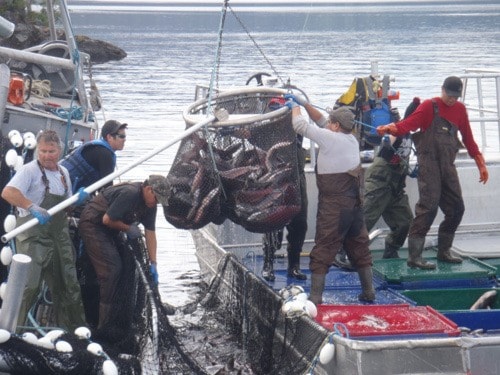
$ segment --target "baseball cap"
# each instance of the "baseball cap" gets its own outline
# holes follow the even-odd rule
[[[159,175],[150,175],[148,179],[148,185],[152,187],[153,191],[158,202],[162,205],[168,205],[169,191],[169,184],[165,176]]]
[[[463,84],[460,78],[455,76],[450,76],[445,79],[442,87],[445,91],[448,96],[453,97],[459,97],[463,94],[462,93]]]
[[[354,115],[351,110],[346,107],[340,107],[336,109],[334,109],[329,111],[329,117],[331,122],[339,122],[341,127],[346,130],[352,130],[354,126]]]
[[[116,134],[120,129],[125,128],[128,126],[126,123],[121,123],[115,120],[109,120],[107,121],[106,121],[102,128],[101,133],[101,138],[106,139],[106,136],[111,134]]]

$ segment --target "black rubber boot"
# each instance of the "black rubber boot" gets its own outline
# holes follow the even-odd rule
[[[307,276],[303,273],[301,272],[300,267],[300,248],[297,252],[297,250],[293,250],[290,248],[287,249],[288,257],[288,263],[287,276],[290,277],[294,278],[298,280],[306,280]]]
[[[322,304],[322,295],[324,290],[326,274],[318,274],[314,273],[312,274],[311,275],[311,288],[310,293],[309,300],[315,304],[315,305]]]
[[[358,275],[360,280],[362,291],[358,296],[358,300],[365,302],[373,302],[375,299],[375,291],[373,287],[373,277],[372,266],[364,268],[358,270]]]
[[[398,252],[399,248],[385,243],[385,249],[382,258],[385,259],[400,258]]]
[[[408,253],[409,251],[407,263],[408,267],[421,269],[426,270],[431,270],[436,268],[436,264],[429,262],[422,258],[422,253],[424,249],[425,239],[424,237],[409,237],[408,240]]]
[[[263,234],[263,249],[264,261],[262,273],[262,277],[267,281],[274,281],[275,277],[273,265],[274,265],[275,245],[275,232],[271,232]]]

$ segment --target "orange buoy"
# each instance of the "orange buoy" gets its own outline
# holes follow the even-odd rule
[[[15,105],[23,105],[25,98],[25,94],[24,81],[23,77],[16,75],[12,75],[10,79],[8,99],[9,102]]]

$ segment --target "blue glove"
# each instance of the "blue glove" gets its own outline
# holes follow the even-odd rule
[[[136,223],[130,225],[128,230],[126,232],[128,239],[133,240],[138,238],[142,236],[142,233],[140,229]]]
[[[299,95],[289,94],[285,94],[284,97],[285,99],[290,100],[301,106],[303,106],[307,103],[307,99],[306,101],[305,98]]]
[[[153,281],[156,284],[154,285],[158,285],[158,275],[157,270],[156,263],[151,263],[150,266],[150,270]]]
[[[389,148],[390,150],[391,146],[391,141],[389,135],[384,135],[382,138],[382,147]]]
[[[294,107],[298,107],[298,104],[292,100],[287,100],[286,104],[285,102],[285,106],[287,106],[291,111]]]
[[[78,199],[76,203],[74,204],[77,206],[83,205],[90,197],[90,194],[84,191],[84,187],[81,187],[78,191]]]
[[[28,208],[28,210],[34,218],[38,219],[39,223],[43,225],[47,223],[50,219],[51,217],[47,210],[35,204],[31,204]]]

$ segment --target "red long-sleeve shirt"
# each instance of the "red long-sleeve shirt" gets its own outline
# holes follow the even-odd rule
[[[456,102],[452,107],[445,104],[440,97],[434,98],[423,101],[413,113],[407,118],[401,121],[396,124],[398,130],[397,135],[403,135],[411,131],[415,131],[419,129],[425,131],[432,123],[434,116],[434,110],[432,100],[435,100],[438,106],[439,116],[447,120],[451,123],[457,126],[462,138],[462,141],[471,157],[475,158],[480,152],[473,136],[466,108],[462,102]]]

